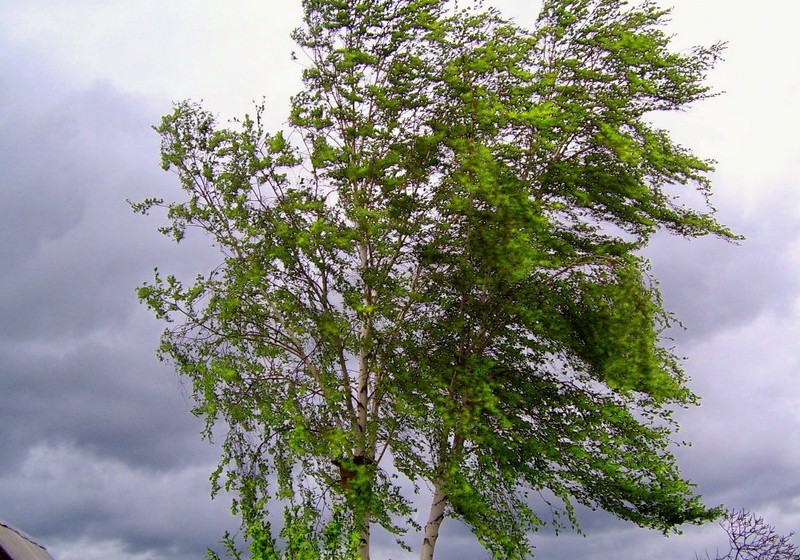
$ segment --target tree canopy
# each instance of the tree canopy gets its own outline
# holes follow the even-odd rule
[[[545,522],[575,525],[574,503],[603,509],[639,525],[669,532],[686,522],[703,523],[720,513],[703,505],[670,453],[675,428],[670,411],[696,402],[676,357],[661,340],[670,320],[640,251],[659,229],[685,236],[736,237],[716,220],[710,205],[697,209],[681,204],[681,194],[700,192],[708,203],[710,162],[696,156],[647,120],[654,112],[679,110],[712,94],[704,80],[720,53],[721,44],[675,53],[663,28],[668,12],[647,1],[634,6],[620,0],[547,0],[531,30],[482,7],[463,9],[443,0],[303,0],[304,23],[293,35],[300,48],[304,87],[293,99],[285,131],[265,131],[262,108],[226,126],[195,102],[180,102],[156,129],[162,138],[163,167],[177,172],[185,197],[171,202],[153,199],[132,205],[139,212],[165,206],[169,223],[160,230],[180,241],[191,228],[207,234],[219,250],[220,264],[190,281],[158,273],[138,294],[167,325],[160,352],[194,383],[195,413],[226,427],[223,456],[213,484],[233,491],[253,558],[369,558],[371,528],[381,526],[406,547],[416,537],[421,559],[432,558],[443,518],[459,518],[497,559],[526,558],[531,552],[530,533]],[[430,509],[420,513],[415,493],[429,488]],[[542,515],[539,496],[554,514]]]

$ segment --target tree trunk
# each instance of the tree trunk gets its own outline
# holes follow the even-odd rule
[[[421,553],[420,560],[433,560],[435,545],[439,535],[439,530],[444,518],[444,512],[447,501],[447,497],[441,489],[440,484],[437,483],[432,503],[428,522],[425,527],[425,534]]]
[[[369,560],[370,556],[370,518],[369,514],[365,514],[362,523],[362,531],[359,537],[358,558],[361,560]]]
[[[359,346],[359,373],[357,385],[358,390],[357,401],[357,426],[359,431],[355,448],[355,460],[360,463],[360,469],[368,468],[367,462],[375,456],[372,452],[368,454],[367,429],[369,418],[368,414],[371,365],[368,349],[372,341],[372,327],[370,317],[367,315],[362,318]],[[370,512],[368,507],[365,512],[361,514],[358,556],[359,560],[369,560],[370,552]],[[362,243],[359,247],[359,255],[362,277],[365,285],[362,300],[363,305],[368,309],[371,305],[371,289],[363,275],[369,266],[367,245]],[[370,474],[370,485],[365,487],[361,480],[357,490],[361,495],[364,491],[371,492],[372,479]],[[357,500],[368,500],[371,508],[371,496],[358,495]],[[366,507],[362,502],[359,507]]]

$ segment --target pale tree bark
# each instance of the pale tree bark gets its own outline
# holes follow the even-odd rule
[[[462,436],[455,433],[452,442],[448,442],[449,437],[443,439],[441,443],[440,455],[438,460],[437,477],[435,481],[434,495],[432,500],[429,518],[425,526],[425,530],[421,552],[420,560],[433,560],[436,543],[438,539],[441,525],[445,517],[445,511],[448,500],[448,494],[444,491],[445,483],[441,474],[447,472],[447,465],[452,461],[458,462],[464,443]]]
[[[370,556],[370,518],[369,514],[365,514],[362,523],[363,523],[358,550],[358,558],[361,560],[369,560]]]
[[[359,375],[357,385],[357,426],[359,431],[355,453],[356,458],[360,458],[361,467],[366,468],[368,460],[373,456],[368,451],[367,435],[370,379],[371,367],[368,348],[372,337],[372,327],[370,319],[366,315],[361,326],[359,357]],[[367,508],[359,521],[361,525],[359,538],[358,555],[359,560],[369,560],[370,554],[370,531],[371,513]],[[362,276],[369,266],[367,244],[360,244],[359,249],[359,254]],[[362,302],[367,309],[371,305],[371,291],[369,286],[365,286]],[[362,483],[360,481],[359,488],[363,491]],[[364,499],[363,495],[358,497]]]
[[[437,483],[430,511],[429,519],[425,527],[425,533],[420,558],[420,560],[432,560],[437,539],[438,539],[440,527],[444,519],[444,513],[447,500],[446,494],[442,491],[440,483]]]

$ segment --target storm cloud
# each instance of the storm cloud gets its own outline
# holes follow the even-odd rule
[[[171,182],[157,167],[158,139],[149,127],[159,117],[154,102],[121,93],[103,82],[86,89],[67,89],[34,54],[25,53],[25,64],[8,64],[0,87],[2,135],[0,139],[0,259],[0,426],[0,503],[3,516],[70,555],[71,543],[82,542],[72,557],[87,558],[95,542],[133,555],[150,552],[152,558],[198,557],[206,547],[213,546],[230,523],[227,502],[211,503],[208,498],[208,476],[216,460],[216,450],[199,440],[202,424],[193,418],[177,377],[154,354],[160,329],[136,301],[135,287],[150,276],[154,264],[163,259],[180,267],[181,256],[147,224],[133,215],[124,199],[146,196]]]

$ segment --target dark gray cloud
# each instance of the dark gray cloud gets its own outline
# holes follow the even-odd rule
[[[717,334],[702,344],[693,345],[689,351],[688,366],[694,389],[704,398],[699,409],[683,411],[677,417],[684,427],[683,435],[695,446],[681,451],[680,457],[687,472],[702,483],[703,492],[731,507],[763,508],[769,504],[797,505],[800,494],[800,479],[797,474],[800,463],[800,416],[797,405],[800,401],[800,357],[797,352],[797,340],[800,329],[799,301],[787,302],[787,309],[767,312],[752,322]]]
[[[40,107],[38,115],[33,107],[18,108],[14,98],[24,97],[26,91],[10,92],[5,88],[4,102],[0,107],[0,120],[4,132],[0,140],[0,163],[2,187],[0,191],[0,239],[4,240],[0,248],[0,257],[4,263],[4,277],[9,277],[35,253],[42,241],[59,237],[77,224],[82,214],[85,202],[87,181],[79,175],[86,171],[75,169],[75,155],[69,144],[70,136],[69,124],[58,118],[56,114],[46,114],[56,108]],[[1,86],[8,89],[8,74]]]
[[[227,500],[209,501],[206,490],[210,463],[191,464],[177,469],[161,470],[135,467],[90,453],[74,445],[62,444],[55,445],[39,444],[28,450],[20,467],[13,472],[0,477],[0,492],[9,517],[52,547],[69,549],[69,543],[82,540],[88,543],[83,558],[92,557],[91,550],[99,544],[117,542],[131,553],[149,553],[149,558],[201,558],[206,547],[214,546],[224,526],[220,521],[226,519]]]
[[[43,105],[40,115],[31,106],[26,117],[5,118],[6,132],[2,138],[23,138],[3,153],[3,198],[7,198],[0,247],[6,247],[0,279],[0,355],[3,413],[10,415],[4,437],[33,442],[44,436],[72,439],[133,459],[169,462],[185,454],[184,444],[172,431],[197,431],[174,408],[181,401],[174,380],[142,347],[155,347],[158,326],[146,320],[133,292],[166,244],[150,231],[151,227],[131,213],[124,199],[165,182],[157,170],[157,140],[148,125],[154,119],[151,108],[119,95],[108,87],[100,86],[88,91],[65,94],[63,100]],[[148,443],[138,443],[142,436],[149,436]]]
[[[687,240],[664,234],[656,237],[646,253],[652,259],[654,276],[660,283],[666,306],[686,326],[686,333],[677,328],[671,333],[683,343],[707,337],[720,330],[734,328],[770,311],[788,311],[800,285],[800,276],[792,264],[800,239],[800,200],[796,195],[797,184],[788,176],[783,185],[770,185],[755,202],[749,202],[740,194],[725,191],[727,179],[718,179],[716,183],[721,193],[714,201],[718,208],[718,219],[746,239],[738,243],[731,243],[712,237]]]
[[[197,435],[201,427],[188,412],[188,403],[183,400],[175,376],[168,368],[153,363],[152,354],[142,354],[143,344],[133,348],[124,343],[87,341],[55,348],[40,344],[6,344],[0,347],[0,362],[3,374],[0,378],[0,399],[4,429],[0,434],[0,465],[6,462],[17,463],[25,448],[39,441],[68,441],[88,450],[135,465],[164,468],[209,455],[197,446]]]
[[[158,139],[149,127],[159,113],[140,100],[122,98],[108,86],[99,85],[90,90],[68,94],[63,100],[35,115],[6,119],[2,157],[3,211],[1,236],[5,266],[0,273],[0,316],[0,335],[7,339],[70,337],[98,328],[121,324],[137,304],[132,295],[138,276],[153,266],[157,254],[168,251],[166,240],[157,239],[150,224],[133,215],[124,199],[144,196],[168,185],[170,178],[157,169]]]
[[[208,476],[216,460],[217,450],[200,440],[201,422],[190,415],[189,404],[174,373],[154,355],[160,328],[136,301],[135,287],[150,277],[153,264],[170,261],[179,273],[203,255],[199,245],[178,251],[154,231],[155,223],[133,215],[124,199],[152,195],[173,185],[173,179],[158,169],[158,138],[149,127],[170,104],[123,95],[103,83],[87,89],[71,89],[30,53],[17,51],[3,59],[5,71],[0,82],[0,284],[0,502],[3,516],[47,542],[57,543],[69,555],[73,542],[100,543],[132,558],[199,558],[234,522],[227,513],[227,499],[210,502]]]

